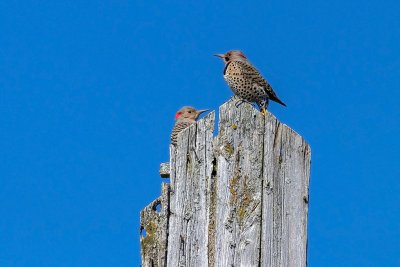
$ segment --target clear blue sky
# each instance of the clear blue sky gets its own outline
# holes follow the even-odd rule
[[[138,266],[140,262],[139,227],[139,211],[160,194],[159,164],[168,161],[169,133],[173,126],[175,113],[183,105],[216,109],[233,95],[222,78],[223,62],[211,55],[234,49],[241,49],[271,84],[288,108],[271,103],[270,111],[304,137],[312,147],[312,164],[310,193],[308,258],[309,266],[400,266],[400,159],[399,155],[400,111],[400,1],[255,1],[250,5],[240,1],[172,1],[168,4],[157,4],[153,1],[36,1],[0,1],[0,124],[0,266]]]

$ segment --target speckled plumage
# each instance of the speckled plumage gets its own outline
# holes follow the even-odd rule
[[[272,88],[259,72],[247,59],[241,51],[235,50],[222,55],[223,54],[215,55],[222,58],[225,62],[224,77],[228,85],[233,92],[240,97],[249,102],[255,102],[261,110],[268,107],[268,100],[270,99],[285,106],[286,106],[276,95]]]
[[[171,144],[175,146],[177,145],[177,138],[179,133],[186,128],[193,124],[195,124],[200,115],[204,112],[208,111],[208,109],[202,110],[197,110],[192,107],[187,106],[183,106],[177,113],[175,118],[176,122],[171,134]]]

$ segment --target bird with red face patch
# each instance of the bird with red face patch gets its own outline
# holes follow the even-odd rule
[[[225,68],[223,74],[225,80],[230,88],[234,93],[236,95],[248,102],[255,102],[264,116],[265,116],[265,111],[268,106],[270,100],[274,101],[284,106],[286,106],[277,96],[267,81],[262,76],[257,69],[253,66],[242,52],[238,50],[233,50],[223,54],[217,54],[213,56],[221,57],[225,64]]]
[[[177,138],[179,133],[186,128],[193,124],[195,124],[200,115],[201,114],[209,110],[209,109],[200,110],[196,110],[195,108],[188,106],[184,106],[176,113],[176,117],[175,118],[176,122],[171,134],[171,142],[175,147],[177,144]]]

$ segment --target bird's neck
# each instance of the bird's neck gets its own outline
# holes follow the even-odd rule
[[[179,120],[175,123],[182,123],[180,122],[191,123],[196,123],[196,120],[192,118],[188,118],[182,117],[183,118],[179,118]]]

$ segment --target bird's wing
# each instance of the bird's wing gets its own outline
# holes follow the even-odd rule
[[[251,63],[247,62],[237,61],[239,67],[240,67],[244,77],[252,81],[252,84],[256,84],[261,87],[263,87],[269,98],[270,99],[285,106],[286,106],[277,96],[274,91],[270,85],[262,76],[259,72]]]

